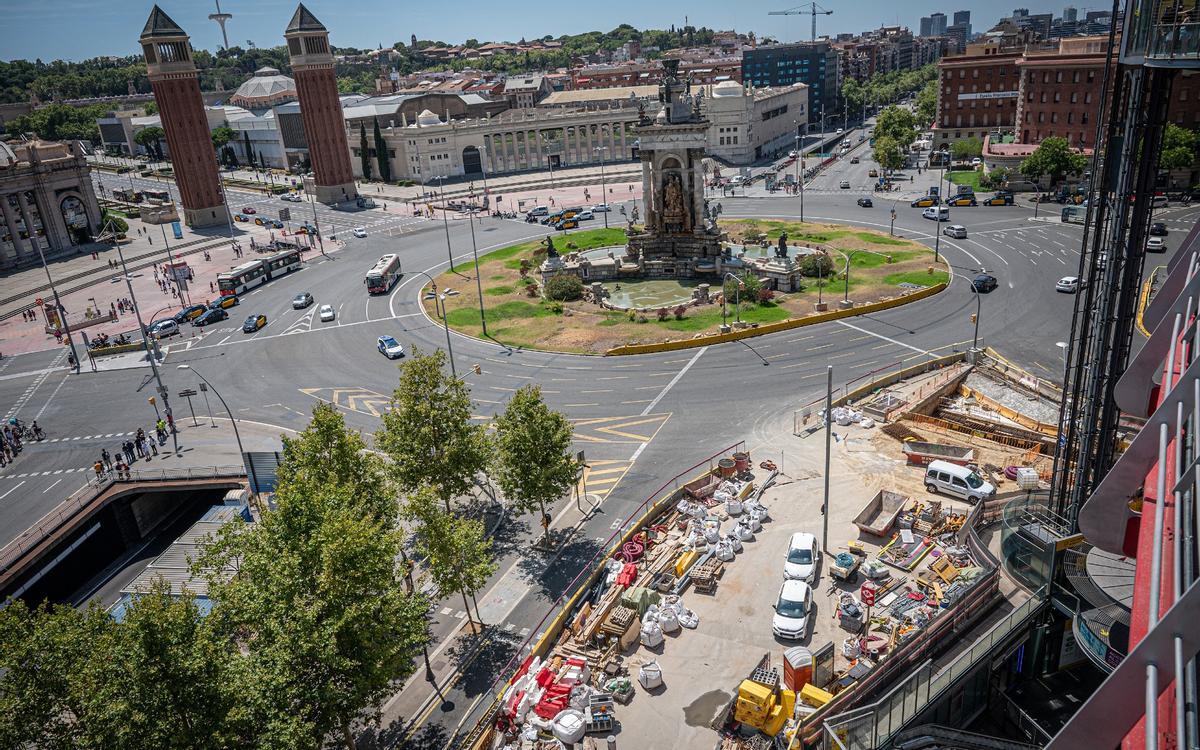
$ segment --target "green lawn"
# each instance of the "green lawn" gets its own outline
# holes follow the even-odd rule
[[[572,231],[565,234],[557,233],[553,235],[556,250],[562,254],[578,250],[586,250],[600,247],[625,244],[626,240],[625,230],[616,228],[605,229],[601,228]],[[519,269],[522,255],[534,252],[544,247],[541,239],[500,248],[479,257],[481,262],[485,259],[494,261],[503,260],[505,268]],[[474,273],[474,260],[453,266],[450,272],[463,274]],[[493,275],[492,280],[500,280]],[[576,247],[567,247],[570,243]]]
[[[884,281],[889,284],[898,285],[904,283],[926,286],[931,286],[941,283],[947,282],[949,278],[949,274],[944,271],[935,271],[931,274],[926,271],[911,271],[909,272],[892,274],[885,277]]]
[[[722,311],[719,305],[703,308],[703,312],[694,312],[695,308],[690,308],[683,320],[670,319],[660,323],[655,318],[654,323],[664,328],[675,331],[690,332],[706,331],[721,323]],[[766,323],[784,320],[791,317],[787,310],[772,303],[761,304],[743,303],[740,316],[741,320],[756,323]],[[727,319],[731,326],[737,317],[734,307],[731,303],[727,308]]]
[[[485,305],[486,318],[489,323],[496,323],[506,320],[513,319],[534,318],[552,316],[558,314],[549,308],[549,303],[543,304],[519,301],[508,301],[497,305],[489,306]],[[469,326],[479,325],[479,313],[476,307],[452,309],[448,311],[447,320],[452,327]]]
[[[983,173],[975,169],[971,171],[960,171],[948,172],[946,176],[949,182],[959,185],[969,185],[977,192],[981,190],[980,179]]]

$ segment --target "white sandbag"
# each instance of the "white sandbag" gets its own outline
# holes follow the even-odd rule
[[[723,488],[720,488],[714,494],[714,500],[719,503],[726,503],[733,498],[737,495]]]
[[[726,513],[732,517],[736,517],[742,514],[744,509],[743,503],[735,496],[731,496],[730,498],[724,501]]]
[[[658,622],[664,633],[673,633],[679,631],[680,625],[676,611],[671,608],[663,608],[658,615]]]
[[[684,607],[678,616],[679,623],[683,628],[694,629],[698,627],[699,619],[698,615],[693,611],[692,611]]]
[[[719,527],[709,526],[705,529],[704,536],[705,541],[711,544],[719,541],[720,537],[720,532]]]
[[[758,532],[762,530],[762,523],[752,515],[747,515],[738,520],[740,524],[745,526],[753,532]]]
[[[644,689],[650,690],[659,687],[663,684],[663,677],[661,668],[655,660],[642,665],[639,669],[638,680]]]
[[[754,540],[754,533],[748,526],[743,523],[739,523],[735,529],[735,532],[738,538],[744,542]]]
[[[664,639],[661,626],[656,621],[646,622],[644,621],[641,628],[640,635],[640,641],[642,645],[648,648],[655,648],[663,643]]]
[[[585,735],[586,723],[583,713],[577,710],[565,709],[556,716],[553,722],[552,732],[558,740],[568,745],[572,745],[581,741]]]
[[[571,708],[581,711],[586,710],[589,704],[589,700],[592,690],[587,684],[577,684],[571,691],[569,700],[569,704]]]
[[[869,429],[875,427],[875,421],[869,417],[864,416],[858,423],[860,427]]]
[[[660,607],[656,604],[650,604],[647,608],[642,617],[643,624],[652,622],[656,622],[659,612]]]
[[[727,562],[732,561],[735,557],[734,549],[730,543],[726,540],[722,540],[716,547],[716,556],[720,561]]]
[[[842,649],[843,656],[849,659],[857,659],[861,652],[860,640],[856,637],[849,637],[843,640]]]
[[[743,549],[742,541],[737,537],[736,533],[732,532],[726,535],[725,540],[730,546],[735,553],[741,553]]]

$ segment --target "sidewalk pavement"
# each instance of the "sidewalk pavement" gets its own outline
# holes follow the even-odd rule
[[[249,247],[250,238],[262,244],[269,240],[269,230],[259,226],[235,225],[240,231],[235,235],[242,248],[241,257],[236,256],[226,235],[200,235],[185,228],[183,240],[170,240],[171,258],[187,262],[194,275],[183,299],[173,296],[170,288],[164,291],[159,283],[161,266],[167,262],[160,227],[144,225],[139,219],[129,219],[129,235],[133,241],[121,248],[133,277],[131,281],[145,324],[172,315],[188,303],[206,303],[217,296],[216,274],[258,256]],[[74,338],[85,369],[88,365],[79,335],[84,334],[90,339],[102,333],[110,336],[138,331],[137,319],[132,311],[115,310],[116,301],[129,297],[129,289],[118,270],[109,267],[108,263],[118,258],[114,247],[51,264],[51,268],[69,323],[74,324],[85,310],[94,310],[102,315],[115,311],[117,319],[74,331]],[[0,339],[5,355],[50,349],[66,345],[45,331],[44,312],[39,309],[33,321],[16,314],[0,322]],[[45,269],[34,267],[0,279],[0,298],[20,293],[19,289],[29,290],[23,299],[0,308],[0,313],[22,309],[34,303],[37,297],[50,299],[49,291],[32,291],[45,281]],[[177,245],[208,236],[213,242],[175,250]],[[340,243],[326,242],[326,252],[337,252]],[[73,283],[65,280],[77,274],[92,274]],[[148,253],[150,257],[133,263],[128,259]],[[200,248],[207,248],[211,259],[206,260]],[[315,255],[314,251],[304,253],[306,260]],[[192,332],[185,327],[184,336]]]

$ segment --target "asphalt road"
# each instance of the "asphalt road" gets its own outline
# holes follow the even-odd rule
[[[436,647],[434,671],[451,685],[452,710],[424,716],[410,745],[440,747],[524,641],[535,636],[554,599],[654,489],[698,460],[741,439],[749,442],[791,423],[793,412],[821,396],[826,365],[834,366],[836,385],[970,346],[974,332],[969,317],[980,305],[979,339],[1038,375],[1061,378],[1060,342],[1068,338],[1073,298],[1053,291],[1056,278],[1078,274],[1081,228],[1033,219],[1030,207],[952,208],[952,222],[968,226],[967,240],[940,239],[939,247],[955,272],[950,288],[935,297],[897,309],[707,348],[633,357],[607,358],[516,350],[452,333],[454,361],[471,386],[479,419],[491,418],[516,388],[531,381],[542,385],[548,403],[577,421],[577,443],[593,466],[589,487],[602,505],[553,561],[528,553],[529,519],[514,519],[497,533],[502,563],[491,589],[478,598],[491,627],[481,650]],[[346,237],[346,248],[327,257],[312,255],[301,271],[248,293],[226,323],[169,344],[163,373],[171,393],[195,383],[178,365],[187,363],[213,381],[239,419],[300,430],[317,400],[340,405],[349,424],[371,433],[396,379],[396,364],[376,353],[375,342],[384,333],[425,350],[446,346],[444,330],[421,311],[417,298],[426,272],[435,275],[447,265],[446,237],[441,223],[424,221],[388,235],[389,224],[369,225],[366,239]],[[77,487],[102,446],[121,442],[120,434],[150,424],[148,369],[66,375],[58,351],[0,360],[0,401],[12,415],[44,425],[54,441],[32,446],[0,474],[0,526],[11,538]],[[889,230],[889,206],[881,199],[869,210],[854,203],[869,185],[865,160],[856,166],[842,161],[814,181],[806,196],[805,218]],[[544,227],[486,217],[474,227],[480,252],[543,235]],[[798,197],[722,198],[724,216],[799,217]],[[387,296],[368,297],[363,286],[364,271],[384,252],[399,253],[406,276]],[[933,246],[938,226],[900,200],[895,233]],[[415,685],[384,709],[385,720],[409,720],[426,686]],[[434,632],[439,638],[458,627],[463,613],[450,599],[434,610]],[[449,222],[456,263],[470,258],[471,238],[465,218]],[[1159,214],[1177,237],[1197,218],[1192,209],[1170,209]],[[984,268],[1000,280],[999,289],[977,298],[968,281]],[[256,334],[242,334],[239,323],[253,312],[266,314],[270,323]],[[293,311],[290,300],[298,291],[312,291],[316,305]],[[315,315],[322,303],[335,306],[337,319],[323,324]],[[569,521],[568,502],[552,512]],[[850,191],[832,187],[844,178],[852,182]]]

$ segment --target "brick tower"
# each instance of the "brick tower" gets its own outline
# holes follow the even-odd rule
[[[351,164],[345,124],[336,82],[333,57],[328,40],[328,30],[300,3],[285,32],[293,75],[296,85],[302,120],[315,182],[316,199],[323,203],[332,204],[353,199],[357,194]]]
[[[222,197],[215,154],[188,35],[155,4],[140,37],[149,77],[167,141],[184,211],[184,220],[191,227],[202,227],[229,223],[229,213]]]

